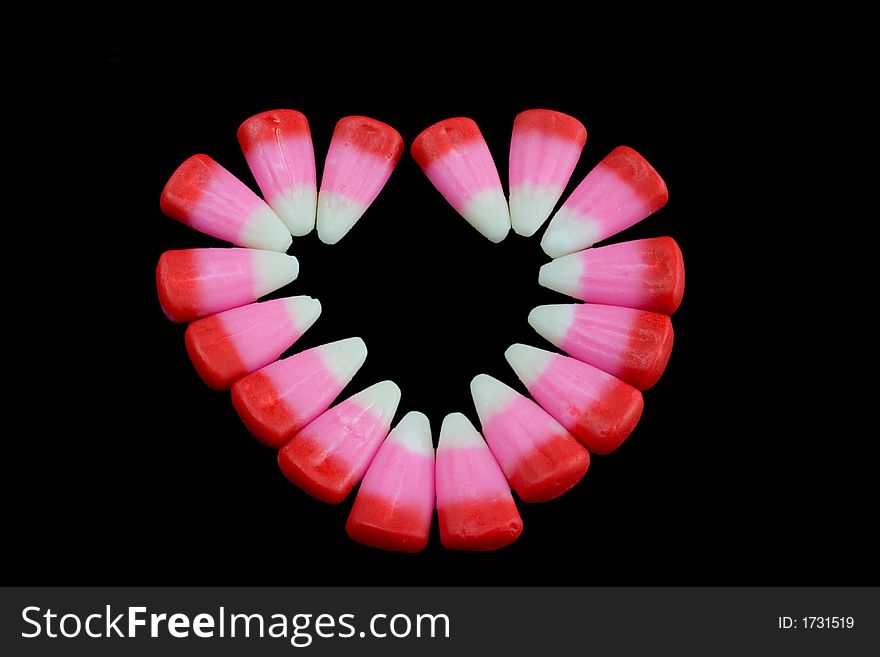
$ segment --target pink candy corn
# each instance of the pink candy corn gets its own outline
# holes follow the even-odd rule
[[[679,307],[684,291],[684,267],[681,253],[675,241],[667,237],[626,242],[578,252],[557,259],[540,268],[539,283],[548,288],[588,302],[631,307],[671,315]]]
[[[315,227],[316,205],[316,172],[314,152],[309,125],[305,116],[298,111],[281,109],[263,112],[248,119],[239,127],[237,136],[250,169],[267,203],[283,222],[292,235],[305,236]]]
[[[538,403],[584,445],[592,452],[605,455],[617,448],[630,434],[639,420],[643,407],[642,395],[638,390],[607,373],[577,360],[522,344],[513,344],[505,353],[505,357],[517,375]]]
[[[389,431],[391,422],[400,400],[400,389],[392,381],[382,381],[352,396],[314,419],[280,450],[278,457],[279,465],[286,478],[317,499],[334,504],[341,502],[362,478]]]
[[[510,198],[510,215],[513,231],[524,236],[532,236],[550,215],[563,192],[574,170],[586,141],[587,131],[581,122],[571,116],[551,110],[535,109],[520,113],[515,119],[510,149],[509,170]]]
[[[582,479],[590,464],[589,453],[572,435],[538,405],[498,380],[481,373],[471,381],[470,388],[487,443],[511,486],[525,502],[539,502],[554,499],[571,488]]]
[[[176,322],[187,322],[246,304],[287,284],[298,276],[299,264],[295,257],[269,251],[234,248],[212,248],[165,251],[160,258],[156,272],[157,287],[160,303],[167,317]]]
[[[436,458],[435,479],[441,543],[449,549],[483,551],[501,548],[513,542],[522,532],[522,522],[504,476],[495,459],[483,439],[466,417],[460,413],[452,413],[445,417],[442,424]]]
[[[188,325],[185,336],[186,349],[199,375],[208,386],[216,390],[227,390],[235,381],[273,362],[288,348],[314,323],[321,311],[321,305],[318,300],[305,296],[297,296],[247,305],[204,318]]]
[[[327,409],[365,361],[368,349],[361,338],[349,338],[313,348],[275,362],[237,381],[232,387],[232,402],[241,419],[254,436],[269,447],[278,448]]]
[[[670,318],[666,315],[628,308],[595,304],[561,304],[540,306],[532,310],[528,318],[530,325],[547,340],[577,359],[599,368],[641,390],[649,389],[659,380],[669,360],[673,343],[673,330]]]
[[[510,215],[497,170],[487,145],[476,123],[468,118],[452,118],[440,122],[424,130],[412,143],[411,154],[432,183],[450,204],[475,228],[492,242],[499,242],[506,237],[510,229]]]
[[[667,203],[668,193],[664,181],[645,159],[631,148],[623,146],[615,149],[591,171],[570,196],[552,219],[541,241],[541,245],[547,256],[556,257],[586,248],[631,226],[663,207]]]
[[[160,207],[166,215],[208,235],[245,247],[285,252],[292,242],[289,232],[276,214],[255,194],[247,186],[207,155],[199,154],[188,158],[172,175],[161,194]]]
[[[420,412],[409,412],[394,428],[383,443],[363,479],[346,525],[346,531],[352,539],[370,546],[394,551],[417,552],[423,550],[428,541],[435,502],[434,469],[434,451],[428,418]]]
[[[377,120],[360,116],[351,116],[341,119],[336,125],[325,163],[318,200],[317,217],[317,229],[320,240],[327,244],[335,244],[346,235],[378,195],[388,180],[403,151],[404,143],[399,133],[391,127]]]

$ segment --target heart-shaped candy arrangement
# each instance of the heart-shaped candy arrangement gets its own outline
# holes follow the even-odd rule
[[[675,241],[668,236],[589,248],[642,220],[666,204],[667,186],[647,161],[630,147],[617,147],[590,172],[557,211],[540,241],[544,252],[556,259],[540,268],[539,284],[588,303],[538,306],[527,317],[532,328],[569,356],[514,343],[504,355],[535,401],[484,373],[472,379],[470,387],[483,435],[459,412],[443,418],[436,452],[427,416],[411,410],[391,429],[402,391],[391,381],[379,382],[330,407],[367,358],[366,344],[355,336],[278,359],[318,318],[322,305],[311,297],[297,296],[256,303],[257,299],[290,283],[299,275],[297,258],[284,254],[295,236],[307,235],[316,225],[320,240],[333,245],[348,233],[384,187],[403,153],[404,141],[393,127],[359,115],[341,119],[334,130],[318,192],[313,146],[307,117],[293,110],[274,110],[251,117],[240,126],[237,137],[265,201],[207,155],[194,155],[177,168],[162,193],[161,208],[169,217],[242,248],[193,249],[163,252],[156,271],[160,305],[172,322],[188,322],[185,345],[199,376],[214,390],[230,390],[235,409],[255,438],[276,450],[283,475],[313,497],[339,504],[361,483],[345,529],[354,540],[382,549],[417,552],[426,546],[436,506],[442,545],[451,549],[492,550],[512,543],[523,529],[511,487],[524,503],[556,499],[584,478],[593,454],[606,454],[617,448],[635,428],[643,408],[642,391],[656,384],[669,359],[674,338],[669,316],[679,307],[684,287],[683,258]],[[561,197],[587,140],[586,128],[575,118],[550,110],[527,110],[516,117],[511,141],[508,204],[490,151],[474,120],[451,118],[425,129],[412,143],[411,154],[440,193],[469,223],[492,242],[501,242],[511,230],[530,237],[545,223]]]

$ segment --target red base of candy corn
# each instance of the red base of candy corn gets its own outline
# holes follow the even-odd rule
[[[524,502],[541,502],[551,500],[563,494],[580,481],[587,472],[590,462],[589,453],[569,436],[554,438],[541,445],[533,455],[521,463],[509,480],[510,484]]]
[[[279,466],[287,479],[308,494],[322,501],[332,504],[341,503],[356,483],[351,481],[351,467],[328,454],[322,446],[305,438],[294,438],[279,451],[278,458]]]
[[[236,382],[232,388],[232,402],[238,414],[245,425],[256,438],[269,447],[278,448],[290,439],[300,427],[300,421],[280,399],[271,382],[259,371]]]
[[[664,372],[670,358],[674,340],[674,331],[668,316],[654,313],[646,313],[639,316],[639,321],[632,326],[633,336],[629,343],[629,357],[632,364],[618,377],[640,390],[647,390],[657,383]],[[643,336],[650,336],[650,339],[639,339]]]
[[[156,284],[161,307],[169,319],[176,322],[184,322],[191,321],[199,316],[199,295],[197,284],[199,277],[199,269],[192,251],[181,250],[163,252],[157,265],[156,274]]]
[[[249,373],[231,342],[227,339],[228,333],[217,316],[211,316],[189,325],[185,334],[185,345],[192,362],[203,381],[213,390],[224,390],[229,388],[233,382]]]
[[[346,531],[353,540],[369,546],[386,550],[415,553],[424,549],[427,544],[429,536],[429,526],[421,515],[407,508],[391,506],[384,498],[373,495],[365,495],[361,491],[356,500],[346,525]]]
[[[685,283],[684,266],[682,254],[678,245],[670,236],[643,240],[645,247],[645,252],[643,256],[645,269],[649,271],[653,289],[663,292],[655,295],[653,299],[653,306],[645,309],[670,315],[676,311],[682,301]]]
[[[573,406],[569,411],[574,416],[580,416],[572,434],[595,454],[608,454],[621,445],[631,433],[639,421],[644,405],[643,397],[639,391],[632,387],[621,383],[608,390],[603,398],[592,403],[583,411]]]
[[[437,122],[424,130],[413,140],[410,151],[413,157],[422,169],[429,167],[433,161],[442,158],[463,144],[484,139],[475,121],[464,117],[456,117]]]
[[[160,198],[160,208],[164,214],[179,221],[186,223],[197,202],[203,195],[204,189],[215,175],[220,166],[210,156],[203,154],[197,154],[190,157],[179,166],[165,185]]]
[[[452,504],[439,509],[439,525],[441,542],[446,548],[463,550],[480,551],[494,550],[508,545],[518,538],[522,530],[522,522],[514,503],[509,498],[505,500],[480,500],[469,502]]]

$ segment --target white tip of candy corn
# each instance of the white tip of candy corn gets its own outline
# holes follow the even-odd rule
[[[255,210],[249,220],[242,229],[239,239],[241,244],[253,248],[270,248],[275,251],[284,252],[290,247],[292,240],[289,230],[271,208],[267,206]]]
[[[510,196],[510,208],[511,222],[514,232],[525,237],[531,237],[537,231],[551,213],[562,191],[558,188],[538,185],[529,183],[522,183]]]
[[[345,236],[366,211],[366,206],[343,195],[339,195],[322,190],[319,195],[317,211],[318,215],[317,228],[319,239],[324,243],[330,245],[335,244]]]
[[[475,194],[464,207],[462,214],[480,233],[494,243],[499,243],[506,237],[510,229],[510,222],[508,206],[504,196],[496,189],[487,189]]]
[[[314,186],[302,185],[290,189],[286,192],[274,198],[271,207],[282,220],[292,235],[298,237],[305,236],[315,228],[316,214],[317,193]]]
[[[554,216],[543,236],[541,242],[541,247],[547,255],[554,258],[565,255],[577,250],[589,247],[601,238],[594,224],[582,221],[579,216],[573,213],[563,206]]]
[[[401,390],[395,383],[389,380],[385,380],[371,386],[354,395],[350,399],[356,402],[362,409],[370,411],[384,422],[390,425],[391,419],[395,413],[401,397]],[[366,348],[364,347],[364,358],[366,355]]]
[[[572,322],[576,306],[572,304],[555,304],[539,306],[535,308],[529,313],[528,322],[537,333],[553,344],[559,346],[562,342]]]
[[[252,250],[252,258],[255,296],[259,297],[269,293],[291,282],[297,278],[299,270],[299,264],[296,257],[270,251]]]
[[[528,387],[542,375],[554,357],[553,353],[530,346],[517,343],[509,347],[504,354],[506,359],[520,380]]]
[[[387,441],[398,444],[415,453],[432,456],[434,451],[429,419],[423,413],[416,411],[411,411],[404,416],[387,437]]]
[[[500,381],[486,374],[479,374],[471,381],[470,388],[477,412],[482,422],[486,422],[490,418],[505,409],[517,396],[516,391]]]
[[[571,254],[554,260],[542,266],[539,271],[539,284],[544,287],[574,297],[579,289],[579,278],[582,272],[582,262],[578,254]]]
[[[285,306],[294,325],[301,334],[311,327],[320,315],[322,310],[321,304],[319,300],[308,296],[297,296],[284,299]]]
[[[445,449],[473,447],[486,445],[483,438],[466,416],[457,412],[448,414],[442,422],[438,444],[438,451]]]
[[[353,337],[322,345],[317,348],[325,367],[335,376],[338,381],[349,381],[366,360],[367,354],[367,346],[360,337]]]

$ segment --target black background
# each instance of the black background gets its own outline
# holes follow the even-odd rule
[[[859,583],[869,563],[869,489],[844,412],[830,409],[839,422],[820,426],[809,389],[819,385],[788,367],[808,314],[781,316],[786,286],[766,257],[789,224],[763,213],[766,191],[757,179],[768,138],[759,128],[763,94],[744,73],[719,61],[711,78],[663,55],[663,43],[629,43],[619,51],[547,40],[530,48],[477,47],[471,32],[445,38],[468,45],[448,53],[434,35],[415,32],[403,42],[370,36],[361,43],[286,43],[255,52],[204,44],[182,47],[174,40],[110,38],[96,48],[79,103],[87,112],[71,175],[80,181],[79,194],[68,197],[83,225],[69,232],[52,295],[60,310],[49,325],[55,336],[52,370],[61,372],[58,404],[39,408],[27,437],[14,443],[7,479],[18,487],[8,515],[10,547],[21,583],[276,584],[658,584]],[[271,452],[246,433],[225,394],[210,391],[199,381],[183,349],[183,327],[166,321],[155,298],[154,269],[162,250],[222,244],[162,216],[157,203],[164,183],[183,158],[206,152],[256,190],[234,135],[243,119],[269,108],[296,108],[310,120],[319,172],[336,120],[351,113],[371,116],[395,126],[408,145],[423,128],[448,116],[469,115],[481,126],[505,183],[510,130],[515,113],[535,106],[562,110],[584,121],[590,136],[569,190],[612,148],[625,143],[647,156],[668,183],[671,201],[660,212],[609,242],[664,235],[675,237],[683,251],[688,275],[683,305],[673,318],[677,340],[667,373],[645,396],[645,414],[631,438],[613,455],[594,458],[584,482],[556,502],[519,506],[526,529],[513,546],[487,555],[442,550],[434,526],[429,548],[414,557],[379,552],[349,541],[343,529],[352,499],[335,508],[316,502],[285,481]],[[500,246],[489,243],[454,213],[406,153],[376,203],[338,246],[324,246],[313,234],[293,241],[301,266],[300,278],[274,295],[307,294],[321,299],[323,314],[294,350],[358,334],[366,340],[370,356],[343,396],[390,377],[404,390],[398,418],[409,409],[428,413],[436,436],[443,414],[460,410],[476,421],[467,384],[484,371],[522,390],[502,356],[512,341],[547,347],[525,321],[534,304],[572,301],[538,286],[539,239],[510,235]]]

